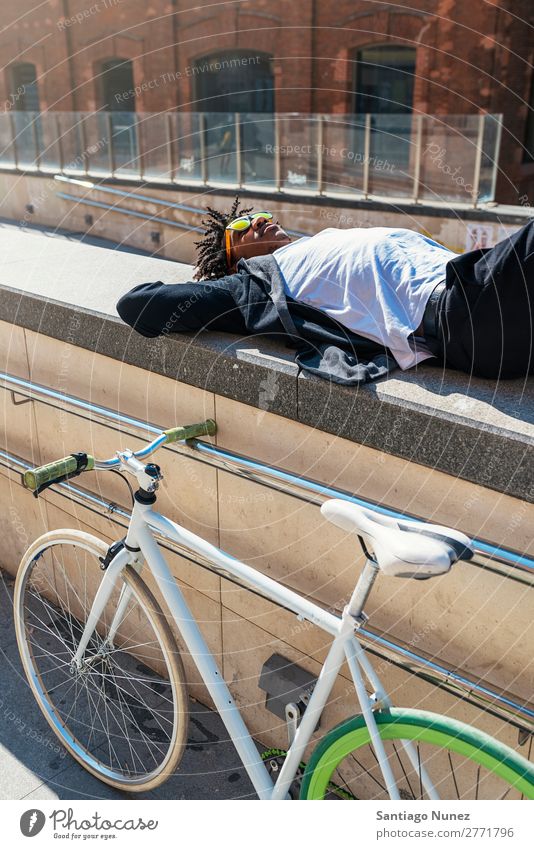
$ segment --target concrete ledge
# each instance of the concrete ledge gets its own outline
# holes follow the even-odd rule
[[[191,266],[123,251],[88,244],[48,232],[0,224],[3,270],[0,305],[0,319],[248,404],[363,444],[533,503],[534,487],[531,482],[532,451],[534,440],[534,380],[496,382],[473,379],[460,373],[423,366],[403,373],[399,370],[389,378],[361,388],[347,388],[299,373],[290,350],[271,339],[253,336],[241,338],[228,334],[176,334],[151,340],[140,336],[120,321],[114,307],[119,297],[140,281],[184,282],[191,279]]]

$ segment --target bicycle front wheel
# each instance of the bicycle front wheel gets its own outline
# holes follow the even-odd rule
[[[157,602],[135,569],[128,566],[123,570],[86,650],[81,669],[75,669],[72,662],[97,590],[102,579],[101,560],[107,553],[107,543],[79,530],[56,530],[43,535],[28,549],[20,564],[15,586],[14,607],[18,647],[27,678],[41,710],[60,741],[87,770],[109,785],[132,792],[148,791],[161,784],[177,767],[185,745],[188,721],[188,706],[184,672],[176,641]],[[109,639],[108,630],[122,598],[123,612],[116,633]]]
[[[425,783],[425,771],[441,799],[534,799],[534,765],[513,750],[480,731],[450,718],[423,711],[392,708],[375,714],[378,729],[402,799],[424,799],[429,797]],[[380,800],[389,798],[382,773],[363,716],[357,716],[343,722],[327,734],[315,749],[305,770],[301,787],[300,799],[325,799],[330,781],[352,793],[355,798]],[[401,741],[412,741],[415,764],[409,757]]]

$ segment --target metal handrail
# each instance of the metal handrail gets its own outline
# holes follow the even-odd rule
[[[53,175],[56,181],[72,185],[76,185],[105,194],[110,194],[128,200],[137,200],[167,209],[183,211],[205,216],[206,210],[200,207],[194,207],[190,205],[165,200],[134,192],[129,192],[113,187],[93,183],[86,179],[82,180],[62,175]],[[181,223],[174,220],[136,211],[123,207],[96,201],[63,192],[57,192],[56,196],[60,198],[91,206],[148,220],[193,232],[205,233],[205,228]],[[292,236],[299,237],[311,235],[303,232],[285,228],[285,232]]]
[[[282,493],[291,495],[305,502],[320,505],[329,498],[340,498],[374,511],[401,520],[420,517],[398,511],[359,497],[348,491],[327,485],[314,480],[201,441],[195,441],[195,445],[176,443],[171,449],[238,476],[243,477]],[[4,372],[0,372],[0,386],[19,395],[62,409],[65,405],[73,407],[78,415],[140,438],[152,437],[161,432],[162,428],[98,405]],[[473,539],[474,549],[480,559],[471,561],[475,565],[528,585],[534,586],[534,559],[478,539]]]
[[[472,704],[485,712],[504,720],[524,732],[534,733],[534,710],[527,704],[523,704],[513,695],[505,691],[497,691],[483,683],[473,680],[459,670],[436,662],[422,652],[416,652],[408,645],[379,633],[368,625],[359,629],[358,638],[368,650],[382,660],[390,662],[416,677]],[[107,519],[122,528],[127,528],[131,514],[128,510],[70,483],[60,483],[51,487],[57,494],[85,509]],[[215,574],[219,574],[216,567],[200,554],[156,534],[162,547]],[[0,449],[0,466],[16,473],[22,473],[33,466],[23,459]],[[252,589],[247,585],[247,590],[265,598],[272,603],[271,599]],[[174,450],[181,448],[178,442],[170,449],[166,446],[165,450]],[[237,580],[226,574],[226,579],[238,584]],[[313,600],[321,606],[321,601]]]

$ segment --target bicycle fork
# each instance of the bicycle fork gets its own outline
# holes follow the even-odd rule
[[[72,665],[77,671],[81,669],[86,648],[95,630],[122,570],[132,560],[132,553],[125,549],[121,549],[115,556],[105,571],[101,582],[98,588],[82,635],[76,652],[72,660]],[[112,621],[107,637],[107,641],[111,642],[127,606],[131,593],[130,588],[125,585],[122,589],[118,607]]]

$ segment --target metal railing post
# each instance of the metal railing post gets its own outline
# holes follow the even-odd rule
[[[31,123],[32,131],[32,137],[34,146],[35,154],[34,163],[36,170],[40,170],[41,158],[41,154],[39,140],[39,136],[37,130],[37,125],[38,115],[40,118],[40,113],[34,113],[34,117]]]
[[[241,137],[241,130],[240,113],[236,112],[234,118],[235,135],[236,173],[237,188],[242,189],[242,179],[243,175],[242,162]]]
[[[497,129],[496,133],[493,166],[492,180],[489,200],[493,201],[495,198],[497,179],[498,166],[502,134],[502,130],[503,116],[502,115],[494,116],[497,123]]]
[[[479,114],[478,126],[474,172],[473,187],[472,197],[473,201],[473,208],[477,207],[480,183],[483,139],[485,124],[485,114]]]
[[[363,189],[364,199],[368,199],[369,189],[369,170],[370,160],[371,138],[371,114],[367,113],[365,117],[364,142],[364,164],[363,179]]]
[[[115,162],[113,142],[111,112],[106,112],[106,126],[108,137],[108,161],[111,178],[115,176]]]
[[[19,160],[17,146],[17,138],[15,122],[12,110],[9,113],[9,120],[11,131],[13,154],[14,166],[16,170],[19,170]]]
[[[84,170],[85,177],[89,176],[90,158],[87,142],[87,139],[85,129],[85,125],[86,115],[78,122],[78,127],[80,132],[81,150],[81,154]]]
[[[208,181],[208,173],[206,155],[206,140],[205,136],[206,132],[206,122],[205,113],[200,113],[199,121],[200,143],[201,176],[201,180],[205,186]]]
[[[167,157],[169,172],[169,181],[174,182],[176,172],[175,161],[173,150],[173,137],[171,123],[173,113],[167,112],[165,117],[166,131]]]
[[[275,182],[275,190],[280,193],[281,189],[281,172],[280,149],[280,122],[277,112],[274,116],[274,130],[275,152],[274,168]]]
[[[423,128],[423,115],[420,114],[416,116],[416,129],[415,152],[414,174],[413,191],[413,202],[417,203],[419,200],[421,161],[422,142]]]
[[[324,140],[324,116],[319,114],[318,119],[317,155],[317,190],[319,195],[323,195],[323,172]]]
[[[143,133],[140,124],[139,116],[136,115],[135,122],[135,137],[137,152],[139,175],[140,182],[145,180],[145,165],[143,141]]]
[[[60,173],[63,173],[64,161],[63,149],[61,137],[61,132],[59,120],[59,113],[56,111],[52,112],[54,119],[55,140],[58,158],[58,169]]]

